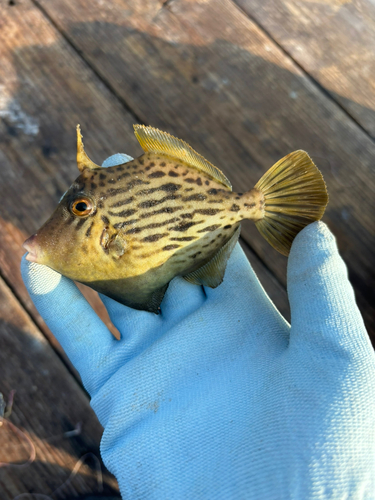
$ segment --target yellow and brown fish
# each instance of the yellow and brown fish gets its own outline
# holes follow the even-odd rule
[[[176,276],[182,276],[191,283],[215,288],[223,281],[227,261],[240,235],[240,222],[244,219],[253,219],[262,236],[282,254],[288,255],[294,237],[306,225],[321,218],[329,201],[323,177],[306,152],[296,151],[286,156],[275,164],[248,193],[234,193],[228,180],[223,173],[197,153],[185,142],[155,128],[135,125],[135,134],[145,153],[138,158],[118,166],[103,168],[93,163],[85,153],[79,126],[77,126],[77,164],[81,173],[64,195],[55,211],[39,231],[24,243],[28,260],[46,265],[72,279],[81,282],[106,295],[130,307],[157,313],[169,282]]]

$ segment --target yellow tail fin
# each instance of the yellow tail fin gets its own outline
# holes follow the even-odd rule
[[[323,216],[328,200],[328,194],[322,175],[306,152],[299,150],[284,157],[268,170],[255,186],[264,196],[265,203],[264,210],[264,218],[256,222],[256,226],[265,239],[277,250],[284,255],[288,255],[293,241],[298,232],[311,222],[319,220]]]

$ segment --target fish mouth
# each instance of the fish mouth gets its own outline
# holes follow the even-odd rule
[[[28,253],[26,256],[26,260],[30,261],[31,262],[38,262],[38,257],[40,257],[40,249],[36,241],[36,238],[37,234],[34,234],[25,241],[22,246]]]

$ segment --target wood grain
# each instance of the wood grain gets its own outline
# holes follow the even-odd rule
[[[266,29],[272,38],[286,50],[301,67],[325,89],[371,136],[375,138],[375,5],[371,0],[321,0],[317,1],[305,0],[283,0],[279,1],[269,0],[233,0],[253,19]]]
[[[156,126],[184,139],[226,173],[232,181],[235,189],[243,191],[245,186],[251,187],[274,162],[292,150],[303,149],[308,151],[324,174],[330,195],[330,203],[324,219],[337,237],[340,250],[348,266],[358,303],[370,332],[374,336],[374,288],[373,249],[375,241],[373,194],[375,190],[374,160],[375,145],[366,133],[293,62],[263,31],[229,0],[177,0],[164,4],[149,0],[140,10],[138,2],[122,0],[105,4],[99,1],[78,0],[73,5],[70,0],[38,1],[66,37],[113,91],[142,122]],[[281,282],[285,283],[286,260],[269,247],[251,224],[244,224],[243,237]]]
[[[0,426],[0,488],[2,500],[12,500],[18,495],[31,492],[50,495],[56,490],[62,487],[57,498],[67,500],[78,495],[98,493],[102,488],[104,494],[115,495],[118,490],[115,479],[104,468],[100,460],[99,445],[102,429],[90,407],[88,399],[74,379],[68,372],[47,341],[27,315],[4,282],[0,278],[0,392],[7,398],[11,390],[16,391],[12,413]],[[85,458],[75,477],[68,481],[72,470],[87,453],[91,454]],[[104,475],[102,487],[98,481],[96,468],[99,464]]]

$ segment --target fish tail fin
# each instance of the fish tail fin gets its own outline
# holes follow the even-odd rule
[[[284,255],[288,255],[295,236],[309,223],[319,220],[323,216],[328,200],[328,195],[325,183],[322,175],[309,156],[305,151],[299,150],[287,155],[270,168],[254,187],[264,195],[263,218],[257,221],[256,225],[261,234],[274,248]]]

